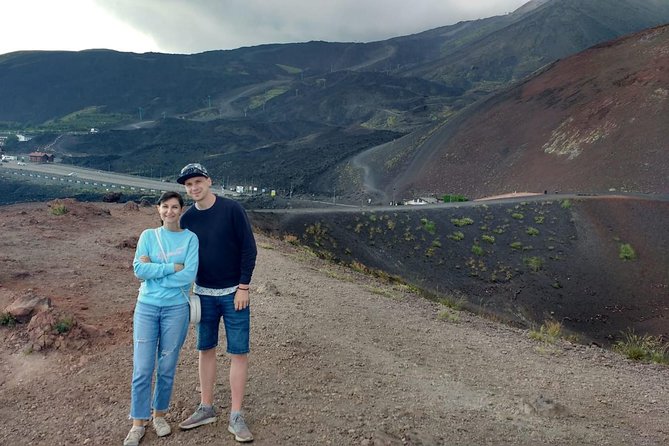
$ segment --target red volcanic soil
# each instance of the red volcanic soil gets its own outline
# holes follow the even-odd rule
[[[438,131],[421,145],[413,163],[393,186],[399,191],[458,193],[474,198],[517,190],[599,193],[614,190],[669,194],[669,158],[667,154],[669,103],[669,25],[648,30],[591,48],[576,55],[557,62],[532,78],[471,108]]]

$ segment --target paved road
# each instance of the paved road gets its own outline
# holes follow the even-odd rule
[[[21,176],[45,179],[61,183],[65,182],[85,186],[97,187],[110,190],[130,190],[137,193],[146,192],[157,193],[168,191],[184,192],[184,187],[176,183],[159,181],[154,179],[91,169],[56,163],[50,164],[38,164],[28,163],[22,164],[15,161],[7,163],[3,162],[0,171],[10,172]],[[219,187],[215,193],[229,193]]]
[[[62,164],[35,164],[31,163],[19,164],[14,160],[7,163],[1,163],[0,174],[9,172],[26,177],[33,177],[37,179],[88,187],[95,187],[113,191],[131,191],[135,193],[161,193],[165,191],[185,192],[183,186],[176,183],[160,181],[148,178],[78,167]],[[669,195],[663,194],[650,194],[613,192],[600,194],[540,194],[532,196],[500,198],[488,201],[488,203],[509,203],[513,202],[552,199],[571,199],[604,196],[629,196],[654,200],[669,201]],[[486,202],[478,201],[451,203],[442,203],[430,205],[390,207],[386,206],[362,206],[339,203],[312,201],[316,208],[325,208],[329,210],[339,210],[358,211],[362,209],[371,209],[375,211],[392,210],[428,209],[438,207],[466,207],[480,205]],[[300,213],[313,211],[318,212],[324,209],[309,209],[301,208],[267,210],[267,212],[289,212]],[[224,191],[220,186],[213,188],[218,195],[235,195],[230,191]]]

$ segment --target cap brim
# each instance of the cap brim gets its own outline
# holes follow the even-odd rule
[[[180,177],[176,180],[177,182],[178,183],[184,185],[187,180],[191,178],[201,176],[199,177],[210,178],[202,173],[189,173],[191,174],[187,174]]]

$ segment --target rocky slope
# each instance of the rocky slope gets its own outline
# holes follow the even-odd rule
[[[408,195],[431,192],[458,193],[474,198],[514,191],[606,192],[612,190],[667,194],[669,189],[666,141],[669,137],[666,119],[669,109],[669,26],[663,26],[597,46],[556,63],[541,73],[479,104],[441,127],[392,147],[369,152],[362,161],[372,164],[375,177],[369,177],[373,186],[390,196],[393,190]],[[396,160],[389,169],[384,160]]]

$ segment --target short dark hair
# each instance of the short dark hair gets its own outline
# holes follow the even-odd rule
[[[184,207],[184,202],[183,198],[180,193],[172,191],[167,191],[162,194],[158,200],[157,203],[158,206],[162,204],[164,202],[170,199],[175,198],[177,199],[180,205],[180,207]]]

